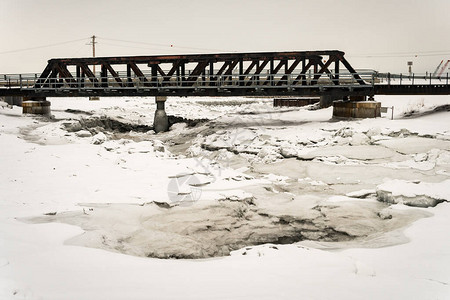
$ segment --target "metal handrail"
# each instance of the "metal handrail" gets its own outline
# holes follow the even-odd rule
[[[0,75],[0,88],[13,88],[43,90],[68,89],[68,90],[105,89],[154,89],[169,88],[173,89],[200,88],[208,89],[221,87],[232,88],[301,88],[315,86],[334,87],[336,82],[341,86],[362,86],[355,80],[355,75],[359,75],[367,85],[426,85],[449,85],[448,73],[441,76],[433,76],[429,74],[411,74],[405,75],[401,74],[381,73],[370,71],[353,73],[345,72],[339,73],[337,78],[335,73],[314,73],[276,74],[264,73],[243,75],[239,74],[223,75],[207,74],[198,76],[195,80],[188,80],[190,75],[164,77],[160,75],[152,77],[151,74],[144,74],[145,78],[134,75],[130,77],[124,76],[115,77],[111,76],[90,78],[86,77],[78,77],[54,79],[40,79],[38,74],[8,74]],[[318,74],[317,82],[312,85],[312,81]],[[38,86],[45,80],[45,86]]]
[[[258,81],[264,83],[268,81],[271,83],[281,82],[282,78],[289,78],[283,81],[293,81],[298,77],[309,84],[316,75],[319,75],[318,83],[326,81],[327,79],[331,82],[338,79],[331,78],[329,74],[323,73],[319,74],[311,73],[302,74],[298,73],[290,74],[274,74],[266,73],[242,75],[237,73],[229,75],[220,75],[210,74],[198,76],[194,81],[188,81],[189,75],[164,77],[160,75],[153,77],[149,74],[144,74],[145,77],[139,77],[135,75],[130,77],[124,76],[115,77],[110,75],[103,77],[76,77],[73,73],[71,78],[50,79],[50,83],[58,85],[58,82],[63,81],[68,84],[67,81],[82,82],[85,84],[108,81],[108,85],[120,85],[115,79],[119,79],[125,83],[130,80],[134,81],[165,82],[183,82],[185,86],[187,83],[204,82],[230,82],[237,83],[253,81]],[[6,75],[0,75],[0,86],[20,86],[24,88],[30,88],[36,84],[45,80],[38,77],[37,74],[10,74]],[[358,73],[353,74],[349,73],[339,73],[339,81],[343,83],[348,83],[348,78],[353,78],[355,74],[359,75],[365,80],[370,81],[371,73],[366,74]],[[164,79],[169,78],[171,79],[168,81]],[[335,76],[335,74],[330,75]]]

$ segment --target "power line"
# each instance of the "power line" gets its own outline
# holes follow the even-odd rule
[[[139,49],[152,50],[165,49],[167,48],[162,46],[148,47],[142,47],[136,46],[124,45],[116,44],[112,43],[102,42],[102,45],[106,45],[116,47],[128,48]]]
[[[80,39],[68,41],[63,42],[39,46],[34,47],[26,48],[11,50],[0,52],[0,54],[16,53],[19,52],[28,51],[38,49],[52,47],[67,44],[85,40],[87,39],[86,38]]]
[[[230,52],[234,52],[236,51],[223,50],[223,49],[203,48],[193,47],[183,46],[171,44],[150,43],[146,42],[134,41],[126,40],[114,39],[102,37],[96,37],[105,40],[120,42],[125,43],[138,44],[154,46],[162,47],[167,48],[174,48],[187,49],[205,51],[209,51]]]
[[[450,55],[450,50],[441,50],[437,51],[432,51],[410,52],[392,52],[382,53],[364,54],[360,54],[356,55],[348,54],[348,56],[355,58],[390,58],[411,57],[421,57]]]
[[[366,54],[367,55],[394,55],[419,54],[426,54],[435,53],[450,52],[450,50],[434,50],[432,51],[420,51],[410,52],[412,51],[404,52],[382,52],[378,53]]]

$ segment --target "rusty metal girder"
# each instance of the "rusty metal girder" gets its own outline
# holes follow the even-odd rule
[[[187,55],[175,55],[116,57],[74,58],[51,59],[36,83],[36,88],[48,88],[52,83],[62,79],[71,87],[85,88],[85,77],[96,87],[108,88],[112,86],[122,88],[156,87],[168,88],[181,82],[182,86],[191,86],[198,85],[211,87],[221,85],[255,86],[255,84],[261,87],[268,86],[280,87],[288,83],[288,79],[295,71],[295,79],[288,84],[299,85],[316,85],[323,74],[327,74],[332,81],[334,85],[339,85],[339,65],[340,61],[358,84],[365,85],[364,81],[344,58],[344,52],[335,50],[328,51],[274,52],[250,53],[197,54]],[[126,77],[120,76],[116,66],[126,66]],[[93,73],[89,66],[101,65],[100,75]],[[307,82],[305,74],[314,70],[313,78]],[[163,71],[161,64],[172,64],[170,70]],[[69,70],[71,66],[76,66],[76,73],[75,78]],[[149,67],[151,71],[141,70],[142,65]],[[336,63],[334,70],[330,70],[332,63]],[[233,79],[233,75],[237,75],[237,79]],[[297,69],[301,62],[301,68]],[[325,59],[325,64],[321,61]],[[248,64],[245,68],[244,63]],[[111,83],[115,81],[116,85]]]
[[[322,56],[339,55],[343,56],[346,53],[336,50],[327,50],[325,51],[309,51],[287,52],[266,52],[244,53],[203,54],[175,55],[147,56],[113,57],[78,58],[68,58],[52,59],[47,62],[57,61],[69,65],[74,65],[80,62],[86,63],[89,65],[101,65],[102,61],[107,61],[111,64],[125,64],[131,62],[138,64],[153,64],[172,63],[181,60],[185,61],[187,63],[191,62],[208,61],[220,62],[231,61],[237,59],[241,59],[245,61],[260,60],[272,59],[277,60],[287,59],[292,60],[302,57]]]

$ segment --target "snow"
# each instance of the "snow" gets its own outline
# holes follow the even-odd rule
[[[156,135],[152,132],[113,133],[96,128],[82,128],[69,132],[62,123],[79,124],[79,120],[102,116],[141,125],[151,125],[155,106],[153,98],[103,98],[98,102],[76,97],[50,99],[55,119],[50,121],[39,117],[22,116],[20,108],[0,109],[0,295],[0,299],[359,299],[448,299],[450,295],[450,241],[447,237],[450,218],[449,190],[450,178],[450,127],[448,111],[432,112],[437,106],[450,103],[449,96],[376,97],[385,106],[394,106],[394,119],[384,118],[350,121],[331,121],[331,109],[315,110],[284,108],[272,108],[270,100],[237,98],[224,99],[188,98],[168,98],[167,114],[212,121],[206,125],[190,128],[177,123],[169,133]],[[231,251],[231,255],[192,260],[161,259],[129,255],[102,249],[102,242],[108,244],[114,235],[141,230],[141,224],[161,213],[161,220],[174,220],[172,224],[148,224],[152,226],[175,226],[177,216],[187,232],[211,207],[249,209],[249,225],[259,214],[250,210],[256,206],[273,218],[294,223],[298,220],[318,220],[316,226],[331,218],[333,228],[354,234],[371,232],[366,238],[337,241],[304,241],[282,245],[270,243],[245,247]],[[195,177],[194,185],[185,184],[174,188],[177,193],[189,193],[198,185],[202,192],[183,208],[170,198],[172,180],[189,175]],[[422,196],[445,201],[433,207],[417,208],[403,205],[404,199]],[[158,240],[169,248],[187,240],[154,231],[152,235],[135,241]],[[403,200],[392,204],[376,201],[373,195],[381,190]],[[170,209],[149,204],[167,202],[176,219],[164,219],[164,213]],[[47,221],[60,216],[71,220],[75,223]]]

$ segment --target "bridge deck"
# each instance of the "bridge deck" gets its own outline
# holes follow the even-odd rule
[[[344,59],[344,52],[334,50],[328,51],[245,53],[155,56],[82,58],[51,59],[41,74],[0,75],[0,96],[58,97],[65,96],[220,96],[246,96],[257,95],[280,96],[288,95],[299,96],[312,96],[331,95],[338,96],[388,94],[392,95],[405,94],[450,94],[448,73],[445,78],[424,76],[407,76],[377,73],[372,71],[358,72]],[[101,72],[95,72],[95,65],[99,68]]]
[[[332,77],[321,77],[313,85],[314,74],[306,74],[303,82],[295,79],[302,74],[274,75],[267,74],[254,76],[250,75],[243,78],[240,74],[223,75],[212,79],[207,76],[198,78],[194,80],[188,80],[184,77],[175,76],[168,80],[158,76],[156,81],[149,82],[150,76],[134,77],[130,78],[126,76],[111,77],[81,78],[73,76],[70,82],[62,79],[53,79],[46,81],[45,85],[40,83],[39,76],[22,76],[15,78],[10,77],[5,81],[0,80],[0,95],[45,96],[49,97],[74,96],[90,96],[94,95],[103,96],[223,96],[268,95],[313,95],[317,96],[323,93],[341,93],[345,95],[350,92],[368,94],[373,87],[369,84],[362,85],[356,82],[352,75],[343,73],[340,75],[339,84],[335,84]],[[363,78],[367,77],[367,81],[370,82],[369,74],[358,74]],[[117,81],[118,77],[123,82],[129,82],[125,86]]]

